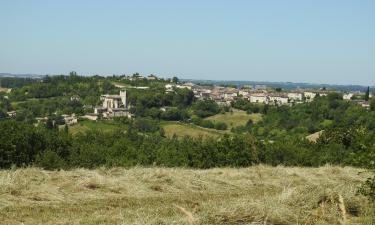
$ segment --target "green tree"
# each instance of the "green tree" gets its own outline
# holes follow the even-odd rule
[[[367,101],[369,100],[370,90],[370,88],[368,87],[365,93],[365,95],[364,100]]]
[[[372,98],[370,102],[370,111],[375,111],[375,98]]]

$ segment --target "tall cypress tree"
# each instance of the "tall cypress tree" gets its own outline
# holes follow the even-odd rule
[[[365,94],[365,101],[368,101],[369,99],[369,91],[370,93],[369,87],[368,87]]]

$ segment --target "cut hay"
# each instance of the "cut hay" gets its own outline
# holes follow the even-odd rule
[[[325,224],[366,224],[366,210],[369,206],[366,199],[356,194],[357,186],[370,175],[360,171],[360,169],[327,166],[319,168],[306,168],[272,167],[261,165],[242,169],[228,168],[201,170],[174,168],[136,168],[128,169],[120,168],[88,170],[80,169],[69,171],[49,171],[33,168],[0,171],[0,223],[9,225],[58,224],[129,224],[133,225],[148,224],[226,225],[233,224],[243,225],[258,224],[300,225]]]

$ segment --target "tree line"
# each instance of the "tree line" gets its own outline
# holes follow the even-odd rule
[[[146,121],[139,120],[131,121],[127,129],[108,132],[92,131],[71,135],[67,130],[49,129],[45,126],[35,126],[12,120],[4,120],[0,122],[0,168],[6,168],[33,165],[49,169],[64,169],[80,167],[91,168],[102,166],[133,166],[137,165],[153,166],[205,168],[229,166],[234,167],[244,167],[260,163],[275,165],[300,166],[320,166],[325,164],[346,165],[362,167],[367,167],[374,164],[375,152],[375,137],[374,132],[369,132],[365,127],[337,127],[327,130],[315,144],[304,139],[296,138],[287,140],[271,142],[257,139],[250,134],[230,134],[217,138],[205,138],[178,137],[166,138],[162,129],[154,120]]]

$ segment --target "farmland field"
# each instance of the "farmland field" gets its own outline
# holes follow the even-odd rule
[[[214,122],[223,122],[227,124],[229,129],[233,127],[242,126],[240,125],[245,125],[249,119],[253,120],[253,122],[257,122],[261,120],[262,118],[261,114],[256,113],[252,114],[248,114],[244,111],[236,111],[232,113],[228,112],[224,114],[219,114],[206,118],[206,120],[210,120]]]
[[[7,88],[0,87],[0,92],[2,92],[9,93],[11,89]]]
[[[145,224],[156,225],[167,224],[224,225],[235,224],[239,225],[274,224],[286,225],[303,224],[319,224],[323,225],[342,224],[361,225],[370,224],[368,214],[369,206],[364,197],[356,195],[356,187],[370,175],[360,169],[325,166],[320,168],[272,167],[260,165],[238,169],[227,168],[203,170],[175,168],[134,168],[128,169],[120,168],[88,170],[83,168],[69,171],[49,171],[33,168],[0,171],[0,223],[10,225],[37,225],[73,224],[92,225],[107,224],[138,225]]]
[[[80,132],[84,133],[85,132],[89,130],[99,130],[104,132],[113,131],[117,129],[126,128],[126,126],[124,125],[119,124],[112,121],[96,121],[84,120],[86,121],[81,121],[78,123],[71,126],[69,126],[69,132],[74,135]]]
[[[163,126],[164,129],[167,137],[171,137],[174,135],[181,137],[188,136],[197,138],[198,137],[217,137],[224,133],[223,131],[219,131],[212,129],[205,128],[190,124],[186,124],[177,122],[165,122]]]

